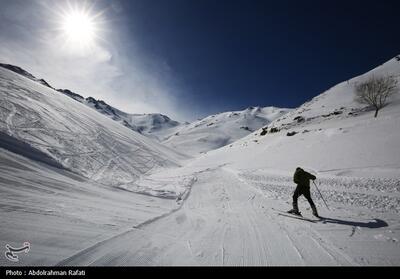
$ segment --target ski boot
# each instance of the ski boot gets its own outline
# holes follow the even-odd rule
[[[320,217],[317,211],[315,206],[313,207],[312,208],[312,213],[315,217],[320,218]]]
[[[299,211],[295,209],[290,209],[292,210],[287,211],[288,213],[300,216],[302,216],[300,211]]]

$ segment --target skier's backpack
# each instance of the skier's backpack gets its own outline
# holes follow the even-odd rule
[[[293,178],[294,183],[299,184],[300,184],[301,180],[301,169],[297,168],[295,172]]]

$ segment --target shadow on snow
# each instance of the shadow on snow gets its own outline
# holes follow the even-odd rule
[[[389,224],[380,219],[373,219],[373,221],[367,222],[368,223],[354,221],[350,221],[337,219],[331,218],[326,218],[324,217],[322,221],[324,223],[330,223],[344,225],[356,227],[369,228],[376,228],[387,227],[388,225]]]

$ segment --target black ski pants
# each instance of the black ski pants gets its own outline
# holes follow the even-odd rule
[[[306,198],[310,205],[314,213],[314,210],[316,213],[316,208],[314,203],[311,197],[310,188],[311,187],[306,187],[302,185],[297,185],[293,195],[293,208],[298,211],[299,211],[298,206],[298,198],[302,195]]]

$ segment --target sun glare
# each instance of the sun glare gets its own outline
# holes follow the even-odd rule
[[[99,37],[101,12],[96,14],[92,14],[92,7],[82,6],[81,7],[69,5],[67,9],[61,10],[59,14],[60,34],[64,39],[65,46],[72,51],[85,51],[90,49],[96,42]]]
[[[95,31],[94,23],[90,16],[80,11],[74,11],[67,15],[64,19],[63,25],[63,29],[68,39],[75,43],[86,44],[90,42],[94,39]]]

